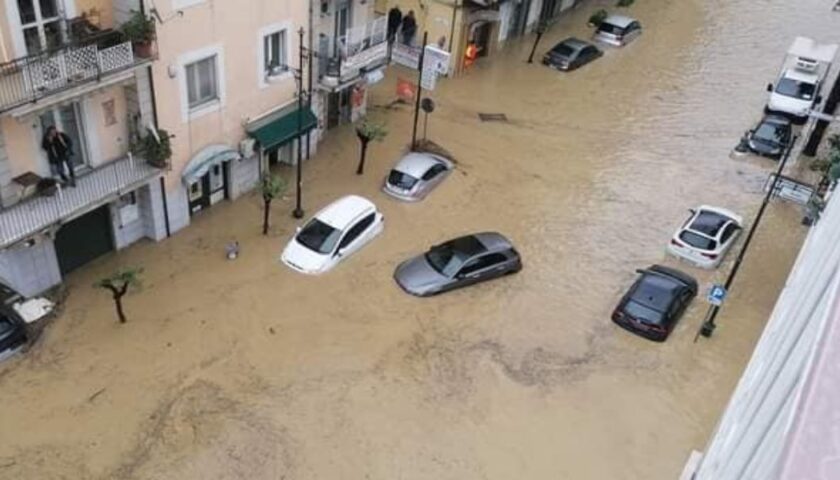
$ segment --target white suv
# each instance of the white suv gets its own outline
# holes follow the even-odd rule
[[[701,268],[716,268],[735,241],[742,228],[743,218],[726,209],[703,205],[695,209],[690,209],[691,215],[674,235],[667,248],[668,252]]]
[[[319,274],[330,270],[342,260],[362,247],[382,232],[384,225],[384,217],[368,199],[354,195],[350,195],[337,200],[317,213],[304,227],[300,228],[284,249],[281,259],[287,266],[299,272],[309,274]]]

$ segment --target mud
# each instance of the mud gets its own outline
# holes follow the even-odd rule
[[[411,107],[393,104],[396,78],[409,72],[393,69],[373,93],[371,114],[389,122],[389,138],[369,147],[366,176],[354,176],[359,145],[349,127],[332,132],[305,168],[304,206],[309,214],[343,194],[360,193],[374,200],[386,216],[385,233],[330,273],[317,279],[298,275],[278,263],[280,251],[293,230],[291,195],[275,203],[270,236],[261,236],[261,199],[254,194],[196,216],[192,227],[159,244],[143,243],[98,261],[70,276],[65,310],[30,353],[0,366],[0,478],[41,479],[520,479],[671,479],[677,476],[691,449],[702,448],[752,349],[805,235],[798,207],[774,202],[755,238],[713,339],[693,342],[707,306],[698,298],[664,345],[636,338],[610,324],[609,313],[638,268],[661,262],[694,274],[704,287],[725,277],[733,256],[717,272],[703,272],[664,256],[665,244],[692,207],[705,202],[725,206],[751,219],[761,201],[761,186],[775,163],[729,159],[730,148],[759,115],[765,98],[764,84],[772,79],[793,36],[805,33],[828,41],[839,21],[820,0],[788,2],[641,0],[629,10],[647,29],[637,42],[569,75],[525,63],[531,40],[511,43],[491,61],[480,62],[462,78],[443,80],[434,94],[438,107],[429,120],[429,138],[452,154],[461,174],[452,176],[422,204],[399,204],[378,193],[382,178],[410,140]],[[406,296],[390,279],[397,262],[443,239],[476,230],[498,230],[512,238],[526,266],[519,275],[427,300]],[[90,287],[95,280],[121,264],[145,267],[144,288],[126,297],[127,325],[117,325],[109,295]],[[603,3],[589,2],[556,25],[543,39],[541,52],[568,34],[588,35],[585,18]],[[224,245],[235,239],[243,248],[237,261],[224,259]],[[508,122],[479,122],[478,112],[505,113]]]

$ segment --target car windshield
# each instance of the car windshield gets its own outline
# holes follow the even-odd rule
[[[4,314],[0,313],[0,338],[4,338],[10,334],[15,328],[15,324]]]
[[[809,100],[813,99],[815,88],[814,84],[802,82],[790,78],[784,77],[778,82],[778,84],[775,91],[781,95],[803,100]]]
[[[1,283],[0,282],[0,298],[5,305],[11,305],[23,299],[18,292]]]
[[[703,250],[714,250],[716,247],[716,241],[703,235],[686,230],[684,230],[679,235],[680,239],[692,247]]]
[[[410,189],[417,183],[418,179],[408,174],[401,172],[397,170],[392,170],[389,175],[388,180],[389,184],[398,188],[408,190]]]
[[[618,36],[622,35],[624,32],[623,28],[613,24],[606,22],[602,22],[598,28],[598,33],[606,33]]]
[[[784,136],[784,129],[781,125],[765,122],[760,125],[753,135],[754,139],[767,143],[778,144],[782,143]]]
[[[425,255],[426,260],[437,272],[450,277],[454,275],[468,259],[486,250],[484,246],[473,236],[469,236],[453,240],[434,247],[428,252]]]
[[[315,218],[310,221],[296,236],[297,241],[304,246],[319,253],[326,254],[332,252],[341,235],[340,231]]]
[[[729,220],[727,217],[711,211],[701,210],[700,212],[689,227],[690,229],[703,234],[714,239],[718,234],[719,232]]]
[[[568,58],[572,57],[575,53],[575,49],[566,44],[562,43],[555,46],[551,51],[552,54],[556,56]]]
[[[662,313],[655,310],[630,299],[627,303],[624,308],[625,313],[638,320],[648,324],[658,325],[662,323],[663,319]]]

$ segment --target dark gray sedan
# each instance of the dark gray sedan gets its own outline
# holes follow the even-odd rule
[[[520,256],[509,240],[500,234],[492,232],[485,232],[460,237],[432,247],[428,252],[401,263],[397,268],[394,275],[396,282],[408,293],[419,296],[429,296],[481,282],[519,271],[522,267]]]
[[[542,61],[543,64],[560,70],[567,71],[576,69],[602,56],[604,53],[592,44],[586,41],[572,37],[564,40],[559,43],[546,53]]]

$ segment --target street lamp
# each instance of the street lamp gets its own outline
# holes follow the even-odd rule
[[[304,212],[302,205],[302,164],[303,110],[303,103],[304,95],[311,95],[311,91],[307,94],[304,90],[303,83],[303,77],[304,55],[307,49],[304,47],[303,40],[305,32],[303,26],[298,30],[299,40],[299,67],[296,69],[292,69],[296,78],[298,85],[297,133],[297,141],[298,143],[296,165],[296,206],[292,213],[293,217],[298,219],[303,218]]]

